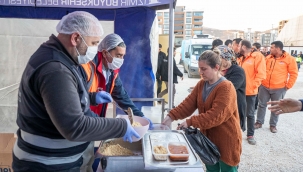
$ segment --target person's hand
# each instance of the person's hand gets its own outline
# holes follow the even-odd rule
[[[126,119],[127,123],[127,130],[124,136],[123,135],[123,140],[132,143],[132,136],[137,137],[135,138],[140,138],[139,134],[136,132],[130,123],[129,119]]]
[[[178,124],[177,130],[181,130],[183,128],[188,128],[188,126],[186,122],[186,120],[183,122],[179,125]]]
[[[271,101],[266,103],[271,106],[267,108],[272,112],[273,112],[277,115],[284,113],[287,113],[299,111],[302,109],[302,103],[298,100],[288,98],[286,99],[282,99],[279,101]]]
[[[173,121],[168,115],[167,115],[163,121],[162,124],[170,127],[170,126]]]
[[[149,125],[149,130],[152,130],[154,128],[153,125],[152,121],[148,118],[144,116],[142,117],[148,120],[150,124]]]
[[[104,91],[99,91],[98,93],[97,91],[96,98],[96,103],[99,104],[108,103],[113,101],[113,100],[110,94]]]

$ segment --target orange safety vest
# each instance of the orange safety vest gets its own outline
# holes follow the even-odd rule
[[[119,69],[113,71],[114,76],[113,77],[112,81],[107,82],[111,85],[109,90],[106,90],[106,80],[103,74],[102,69],[102,60],[103,56],[101,52],[98,52],[97,57],[94,58],[98,58],[98,64],[96,64],[92,61],[89,63],[85,64],[81,64],[86,74],[87,78],[87,83],[89,83],[91,81],[90,87],[88,88],[88,92],[96,92],[100,90],[103,90],[108,92],[111,94],[113,90],[115,85],[115,81],[118,75]],[[106,103],[104,107],[103,104],[100,104],[96,106],[90,106],[91,110],[99,116],[104,117],[105,117],[106,113],[107,105]],[[92,72],[94,77],[92,79],[94,80],[91,80]]]

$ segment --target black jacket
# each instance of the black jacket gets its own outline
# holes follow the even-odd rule
[[[160,51],[158,54],[158,62],[157,66],[156,79],[159,80],[160,78],[160,76],[161,72],[160,74],[163,59],[167,56],[166,55],[164,52]]]
[[[239,66],[234,64],[227,70],[227,71],[224,77],[228,80],[232,82],[236,90],[237,95],[238,113],[239,111],[240,121],[240,125],[242,130],[244,131],[246,130],[245,123],[246,105],[246,79],[244,70]]]
[[[162,61],[161,68],[160,66],[160,71],[161,81],[165,81],[168,82],[168,56],[166,56]],[[178,83],[177,76],[183,77],[183,73],[179,70],[177,66],[174,57],[173,60],[173,83]]]
[[[90,106],[89,96],[85,87],[85,82],[78,72],[79,65],[69,54],[56,36],[52,35],[48,41],[40,46],[36,52],[30,58],[23,73],[19,87],[17,115],[17,123],[19,127],[17,134],[18,136],[16,149],[14,149],[14,155],[18,156],[22,159],[14,158],[13,163],[12,162],[14,171],[22,171],[24,168],[30,171],[59,171],[79,166],[80,167],[82,163],[82,157],[76,158],[83,153],[90,142],[86,141],[103,140],[123,136],[127,129],[127,122],[121,119],[117,120],[106,118],[99,118],[90,110]],[[44,137],[49,141],[45,142],[29,142],[20,135],[22,131],[28,133],[33,137]],[[47,161],[45,164],[40,163],[40,159],[47,159],[47,157],[56,157],[60,163],[47,165]],[[52,148],[50,145],[59,141],[63,143],[61,148]],[[26,156],[21,151],[33,154],[25,159],[21,156]],[[76,146],[74,142],[80,142]]]

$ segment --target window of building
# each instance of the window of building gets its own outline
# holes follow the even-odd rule
[[[191,31],[185,31],[186,35],[191,35]]]
[[[192,17],[192,12],[186,12],[186,17]]]
[[[185,39],[191,39],[191,36],[186,36]]]
[[[186,23],[192,23],[192,19],[190,18],[186,18]]]
[[[202,31],[194,31],[194,34],[197,35],[203,34],[202,33]]]
[[[169,31],[168,30],[164,30],[163,33],[164,34],[169,34]]]
[[[194,14],[192,15],[197,16],[203,16],[203,12],[194,12]]]
[[[203,26],[201,25],[194,25],[194,28],[201,28]]]
[[[169,25],[165,24],[164,27],[164,29],[169,29]]]
[[[191,29],[191,26],[193,25],[187,24],[186,25],[186,29]]]
[[[202,22],[202,19],[194,19],[194,22]]]
[[[168,24],[169,23],[169,19],[167,18],[165,18],[164,21],[165,24]]]
[[[158,25],[158,27],[162,29],[162,26],[164,25]]]
[[[162,16],[164,14],[162,12],[158,12],[157,15],[158,16]]]
[[[169,17],[169,13],[168,12],[164,12],[164,17],[167,18]]]

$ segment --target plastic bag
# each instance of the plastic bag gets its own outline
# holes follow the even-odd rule
[[[216,145],[212,143],[209,139],[196,128],[192,128],[188,127],[190,128],[183,128],[184,131],[187,138],[191,145],[203,162],[205,164],[209,165],[213,165],[219,162],[220,157],[220,153],[219,150]]]

